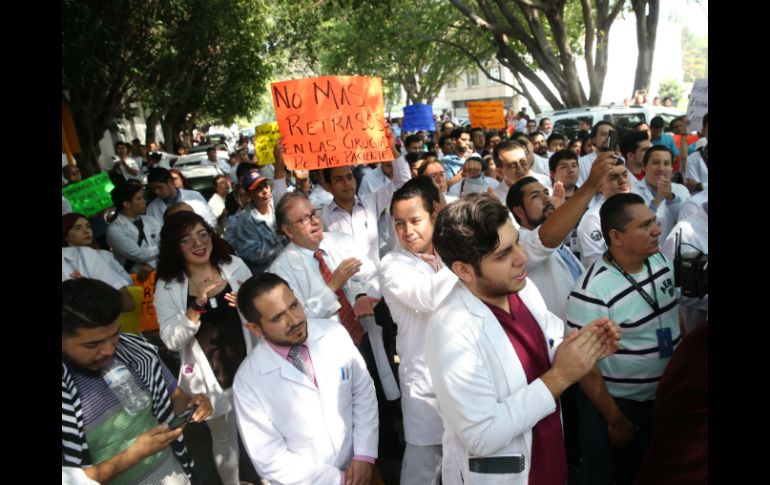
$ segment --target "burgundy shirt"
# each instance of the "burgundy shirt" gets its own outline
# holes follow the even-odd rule
[[[526,306],[516,293],[511,293],[508,298],[511,313],[492,305],[487,305],[500,323],[516,353],[524,371],[529,384],[551,368],[546,340],[542,330]],[[542,419],[532,429],[531,465],[529,475],[529,485],[537,485],[566,484],[568,475],[566,453],[560,417],[560,405],[557,399],[555,411]]]

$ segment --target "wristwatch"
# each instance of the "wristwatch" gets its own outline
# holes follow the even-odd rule
[[[197,304],[197,300],[195,299],[194,298],[190,304],[190,307],[197,311],[200,311],[205,310],[205,305],[201,306]]]

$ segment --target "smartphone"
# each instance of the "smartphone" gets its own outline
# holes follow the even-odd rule
[[[188,423],[198,406],[197,404],[192,407],[187,409],[180,414],[174,417],[168,425],[170,430],[175,429]]]
[[[607,146],[603,147],[599,147],[599,151],[604,152],[611,151],[609,152],[614,152],[617,146],[618,140],[618,136],[616,130],[610,130],[608,134],[608,142]]]

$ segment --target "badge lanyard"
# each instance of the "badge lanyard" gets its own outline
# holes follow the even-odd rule
[[[611,265],[623,275],[633,287],[653,309],[657,313],[661,312],[657,297],[657,293],[649,261],[649,259],[645,259],[645,264],[653,291],[654,299],[637,283],[635,279],[628,274],[614,259],[608,250],[606,256]],[[673,345],[671,333],[671,329],[667,327],[663,329],[661,316],[658,314],[657,319],[660,327],[656,331],[659,347],[659,356],[662,358],[670,357],[673,351]]]

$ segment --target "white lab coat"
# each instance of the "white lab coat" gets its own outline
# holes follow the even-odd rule
[[[250,356],[245,359],[237,373],[233,385],[237,422],[245,447],[260,476],[275,484],[339,485],[342,470],[346,469],[354,455],[377,457],[378,443],[377,399],[374,386],[363,359],[344,328],[337,321],[308,319],[308,347],[318,387],[261,339]]]
[[[437,411],[437,403],[424,354],[424,344],[428,321],[433,313],[451,291],[459,279],[449,268],[443,266],[438,273],[427,263],[400,247],[386,255],[380,264],[380,285],[397,328],[396,347],[400,359],[399,372],[404,429],[406,442],[418,446],[441,445],[443,426]]]
[[[684,185],[672,182],[671,187],[673,194],[680,200],[675,203],[669,203],[665,199],[660,203],[655,212],[656,217],[660,225],[662,232],[660,238],[662,240],[666,238],[675,224],[677,223],[680,209],[683,202],[687,200],[690,196],[689,190]],[[645,180],[641,180],[632,188],[632,192],[638,194],[645,200],[645,204],[649,206],[655,196],[648,186]]]
[[[137,245],[139,231],[134,223],[121,213],[107,228],[107,242],[112,248],[115,258],[124,266],[127,260],[135,262],[131,267],[133,273],[137,271],[141,263],[147,263],[154,268],[157,264],[159,249],[161,226],[154,217],[140,215],[143,225],[143,230],[145,237],[141,245]]]
[[[83,246],[77,247],[62,247],[62,282],[72,278],[72,273],[76,271],[83,277],[95,279],[102,281],[119,290],[129,285],[124,278],[124,277],[114,271],[97,250]]]
[[[430,319],[426,338],[425,353],[445,428],[443,444],[442,480],[445,485],[471,484],[527,484],[531,461],[532,429],[540,420],[556,410],[555,399],[540,378],[527,385],[526,375],[514,349],[499,322],[489,308],[459,281],[437,312]],[[561,320],[548,311],[538,290],[530,280],[518,294],[544,332],[549,348],[549,359],[553,360],[553,354],[562,340],[564,324]],[[517,474],[478,474],[469,472],[468,458],[473,457],[508,456],[524,454],[525,470]]]
[[[560,319],[565,319],[565,310],[567,299],[576,280],[572,275],[567,265],[557,251],[558,247],[552,248],[544,246],[538,234],[542,226],[539,226],[533,230],[529,230],[523,227],[519,228],[519,236],[527,258],[526,268],[531,279],[540,292],[549,310]],[[567,254],[576,264],[582,273],[585,269],[571,251]]]
[[[211,418],[224,415],[231,410],[231,406],[216,378],[206,357],[195,337],[201,322],[195,324],[186,317],[189,278],[185,278],[184,282],[157,280],[154,296],[154,304],[160,328],[160,337],[169,350],[180,352],[181,366],[178,381],[179,387],[189,395],[204,394],[209,398],[213,407]],[[242,283],[252,276],[251,272],[240,258],[233,256],[231,263],[222,265],[220,268],[223,278],[231,285],[232,291],[237,293]],[[247,355],[251,353],[257,339],[244,325],[242,328]],[[245,319],[239,311],[241,322],[246,323]]]
[[[325,283],[320,273],[318,262],[314,259],[308,259],[301,251],[311,251],[300,247],[291,242],[271,264],[268,271],[279,275],[287,282],[302,304],[309,318],[338,319],[337,314],[340,308],[337,296]],[[326,252],[325,260],[332,273],[344,259],[355,257],[362,261],[359,272],[350,278],[344,287],[344,291],[352,307],[357,295],[364,293],[375,298],[381,298],[376,264],[363,252],[367,249],[356,245],[352,237],[343,233],[324,232],[320,248]],[[396,400],[400,394],[385,351],[382,335],[382,328],[376,325],[373,316],[360,318],[360,322],[368,334],[378,371],[385,395],[388,400]]]

